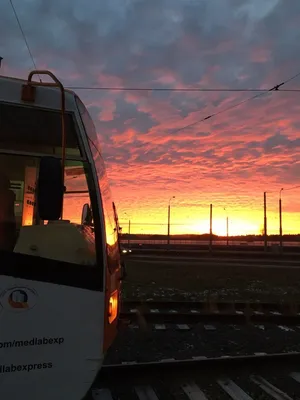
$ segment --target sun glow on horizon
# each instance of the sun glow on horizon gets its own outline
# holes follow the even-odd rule
[[[230,236],[246,235],[251,234],[259,234],[260,226],[254,223],[251,223],[247,221],[243,221],[229,220],[228,218],[228,232]],[[226,218],[222,219],[218,218],[213,220],[212,229],[212,233],[219,236],[227,236],[227,223]],[[195,233],[204,233],[206,227],[206,232],[209,233],[209,220],[203,221],[195,225],[196,231]]]
[[[227,232],[227,223],[226,219],[228,215],[228,230],[229,236],[261,235],[263,231],[263,212],[255,210],[244,210],[226,213],[218,212],[213,213],[212,230],[213,234],[220,236],[226,236]],[[125,215],[121,211],[119,214],[123,233],[128,233],[128,224],[130,219],[130,229],[131,233],[142,234],[167,234],[168,218],[165,210],[151,208],[151,211],[146,210],[132,210]],[[210,230],[209,213],[209,209],[204,212],[193,213],[190,209],[179,210],[174,207],[171,212],[170,225],[170,231],[171,235],[200,234],[208,234]],[[283,234],[295,234],[299,233],[300,217],[300,213],[291,213],[285,212],[282,217],[283,223]],[[274,210],[267,213],[267,231],[269,235],[275,234],[279,234],[279,222],[278,211]]]

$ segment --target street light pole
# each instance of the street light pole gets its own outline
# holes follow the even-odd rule
[[[210,204],[210,226],[209,243],[209,250],[211,253],[212,249],[213,234],[212,227],[212,220],[213,216],[212,215],[213,206],[214,205]]]
[[[282,251],[283,247],[283,238],[282,221],[282,191],[285,190],[292,190],[298,188],[300,188],[300,185],[299,185],[288,188],[281,188],[279,192],[279,228],[280,244],[280,248]]]
[[[279,194],[279,228],[280,244],[280,248],[282,252],[283,245],[282,228],[282,201],[281,194],[284,189],[285,188],[281,188]]]
[[[227,215],[226,220],[226,227],[227,241],[227,246],[229,246],[229,219]]]
[[[264,250],[267,251],[267,216],[266,199],[266,193],[268,192],[264,192]]]
[[[130,242],[131,228],[131,222],[129,218],[128,223],[128,248],[130,248]]]
[[[171,200],[175,198],[175,196],[173,196],[169,199],[168,208],[168,221],[167,238],[167,244],[169,247],[170,243],[170,221],[171,205]]]
[[[131,222],[130,218],[126,212],[125,211],[125,215],[127,215],[128,219],[128,241],[127,239],[128,248],[130,248],[130,241],[131,237],[130,239],[131,233]]]
[[[226,213],[226,232],[227,242],[227,246],[229,246],[229,219],[226,208],[224,206],[224,210]]]

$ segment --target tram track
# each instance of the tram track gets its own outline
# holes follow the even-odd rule
[[[200,318],[188,324],[180,318],[171,322],[157,320],[149,321],[146,316],[141,323],[139,314],[134,315],[120,332],[106,358],[105,364],[117,364],[121,362],[148,362],[174,358],[180,360],[195,357],[205,358],[229,356],[246,356],[252,354],[269,354],[281,352],[300,351],[300,324],[291,323],[287,320],[284,324],[281,317],[274,323],[266,318],[263,322],[250,320],[240,324],[232,319],[219,319],[218,315],[212,316],[212,320],[208,322]]]
[[[192,359],[180,360],[163,359],[156,362],[133,363],[123,363],[115,365],[105,365],[102,369],[92,391],[94,400],[130,399],[139,400],[179,399],[184,400],[229,399],[240,400],[265,399],[288,400],[300,399],[300,352],[289,352],[291,353],[255,354],[246,356],[201,358],[197,357]]]
[[[149,301],[127,300],[122,302],[121,313],[121,319],[130,322],[143,320],[147,323],[190,323],[192,324],[202,322],[202,323],[216,321],[227,323],[249,323],[254,322],[258,323],[267,322],[278,324],[287,324],[296,325],[300,324],[300,304],[292,302],[275,303],[267,302],[245,302],[241,301],[237,302],[200,301],[196,302],[186,301]]]
[[[126,361],[116,364],[104,364],[101,371],[101,376],[108,377],[113,372],[119,370],[123,373],[132,373],[132,371],[137,371],[137,373],[143,373],[147,371],[153,372],[159,370],[163,370],[168,369],[168,372],[176,370],[180,370],[183,368],[206,368],[210,365],[225,366],[227,367],[233,365],[237,366],[246,362],[252,365],[258,364],[262,361],[266,362],[283,361],[300,362],[300,351],[290,351],[292,352],[270,353],[259,352],[248,355],[238,356],[232,356],[224,355],[216,357],[197,356],[187,359],[163,358],[157,361],[143,362],[134,361],[126,362]]]
[[[142,301],[133,299],[122,302],[122,316],[128,318],[127,330],[123,332],[105,363],[93,388],[93,400],[126,400],[130,399],[137,400],[224,400],[300,400],[300,325],[295,324],[299,316],[299,305],[294,303],[229,302],[207,301],[203,302],[181,301]],[[140,329],[137,318],[141,313],[147,324],[147,334]],[[225,317],[234,313],[242,317],[243,325],[239,325],[237,317],[232,324],[232,319]],[[212,324],[206,324],[202,316],[211,314]],[[184,323],[187,314],[194,315],[188,324]],[[263,322],[252,320],[256,316],[263,318]],[[172,314],[171,320],[164,319]]]

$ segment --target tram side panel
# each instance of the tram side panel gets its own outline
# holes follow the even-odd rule
[[[121,272],[121,262],[118,239],[118,229],[114,211],[113,204],[105,170],[99,182],[102,201],[105,224],[106,240],[106,256],[107,264],[105,270],[105,282],[106,286],[105,293],[105,311],[106,309],[104,320],[104,342],[103,349],[105,353],[114,340],[117,334],[118,320],[120,309]],[[102,165],[101,160],[98,159],[98,168]]]
[[[106,351],[112,343],[117,334],[118,321],[120,305],[120,295],[122,274],[121,267],[121,260],[119,240],[118,224],[115,211],[104,162],[103,158],[101,154],[101,149],[94,124],[86,108],[79,98],[76,96],[76,102],[87,137],[89,146],[97,176],[101,200],[102,208],[101,212],[104,219],[106,243],[105,245],[106,257],[106,262],[104,275],[105,289],[105,302],[104,325],[104,339],[103,350]]]

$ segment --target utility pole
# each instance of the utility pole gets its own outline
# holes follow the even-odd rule
[[[227,247],[229,244],[229,219],[227,215],[226,220],[226,227],[227,241]]]
[[[4,58],[0,56],[0,67],[1,69],[1,64],[3,59]]]
[[[169,248],[170,245],[170,222],[171,206],[171,200],[175,198],[175,196],[173,196],[169,199],[168,208],[168,221],[167,238],[167,244]]]
[[[227,243],[227,247],[229,244],[229,219],[227,211],[225,207],[223,208],[226,213],[226,229]]]
[[[128,248],[130,248],[131,234],[131,223],[130,216],[126,213],[128,212],[123,213],[128,217],[128,235],[127,242]]]
[[[267,212],[266,197],[266,193],[268,192],[264,192],[264,250],[267,251]]]
[[[282,252],[283,248],[283,238],[282,221],[282,191],[285,190],[292,190],[298,188],[300,188],[300,185],[298,185],[285,189],[286,188],[281,188],[279,192],[279,227],[280,245],[280,249]]]
[[[282,252],[283,246],[282,227],[282,202],[281,193],[283,190],[283,188],[280,189],[279,198],[279,227],[280,245],[280,249]]]
[[[169,247],[170,244],[170,203],[168,206],[168,224],[167,239],[167,243]]]
[[[131,222],[129,218],[128,225],[128,248],[130,248],[130,241],[131,237],[130,239],[131,231]]]
[[[209,246],[209,250],[211,253],[212,249],[212,204],[210,204],[210,231]]]

